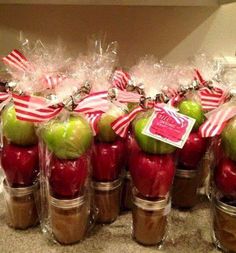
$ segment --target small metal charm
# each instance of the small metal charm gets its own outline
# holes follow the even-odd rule
[[[118,94],[118,90],[115,88],[112,88],[108,89],[108,95],[107,96],[108,100],[113,101],[117,99]]]
[[[73,96],[70,96],[70,97],[66,99],[63,103],[65,108],[70,111],[73,111],[76,106],[76,102],[75,104]]]
[[[213,81],[211,80],[206,82],[206,86],[210,89],[214,88]]]
[[[18,83],[12,81],[6,84],[6,88],[8,91],[12,91],[16,88],[17,84]]]
[[[85,94],[89,94],[91,90],[92,86],[89,81],[86,81],[85,83],[81,88],[79,93],[81,94],[81,93]]]
[[[192,83],[192,86],[194,90],[198,90],[200,87],[200,83],[196,80],[195,79]]]
[[[140,106],[145,109],[151,109],[153,107],[150,102],[152,102],[152,101],[151,97],[146,97],[142,96],[140,99]]]

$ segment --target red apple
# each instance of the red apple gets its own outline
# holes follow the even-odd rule
[[[69,198],[73,198],[83,194],[84,188],[85,183],[88,175],[88,161],[86,153],[85,155],[81,156],[77,159],[70,160],[68,159],[60,159],[53,155],[50,165],[49,182],[51,189],[52,193],[55,197],[65,199]]]
[[[236,162],[233,161],[228,158],[224,157],[226,158],[221,159],[218,166],[217,167],[214,175],[216,187],[224,194],[230,196],[236,196]]]
[[[12,144],[5,144],[2,150],[2,154],[1,161],[2,167],[6,175],[6,179],[10,186],[15,187],[24,187],[32,185],[36,179],[39,171],[38,147],[38,145],[30,146],[25,147]]]
[[[131,152],[135,152],[139,150],[140,150],[140,149],[133,133],[131,132],[129,132],[126,140],[127,144],[127,149],[130,155]]]
[[[153,155],[147,154],[142,151],[137,151],[139,152],[134,152],[131,156],[129,163],[129,167],[134,186],[135,186],[140,193],[145,197],[152,198],[162,197],[166,196],[170,190],[173,180],[175,171],[174,154],[158,155]]]
[[[191,132],[183,148],[181,149],[179,149],[178,153],[179,163],[190,169],[196,169],[198,164],[202,158],[206,151],[207,145],[207,139],[201,137],[199,133],[197,132]]]
[[[94,145],[92,153],[91,159],[93,170],[92,175],[94,180],[99,181],[111,181],[116,180],[119,176],[122,168],[124,167],[126,159],[126,148],[124,143],[122,140],[118,139],[117,141],[112,143],[96,142]]]

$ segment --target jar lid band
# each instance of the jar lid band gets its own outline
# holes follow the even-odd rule
[[[137,196],[134,196],[134,204],[138,207],[144,210],[151,211],[155,211],[163,209],[163,214],[166,215],[170,212],[171,206],[171,202],[169,197],[158,199],[160,200],[146,200]]]
[[[3,186],[4,190],[13,196],[18,197],[22,197],[33,193],[37,190],[39,189],[39,183],[37,182],[31,186],[25,187],[12,187],[8,185],[6,179],[4,179],[3,182]]]
[[[177,169],[176,172],[175,176],[177,177],[188,178],[193,178],[197,176],[198,174],[198,170],[189,170]]]
[[[122,181],[120,180],[122,179],[118,179],[110,182],[100,182],[92,181],[92,184],[91,185],[94,190],[103,191],[110,191],[115,189],[121,186]]]
[[[216,206],[216,208],[217,208],[222,211],[231,215],[236,216],[236,206],[232,205],[226,203],[221,200],[222,196],[219,195],[221,194],[216,194],[214,198],[214,202]]]
[[[59,208],[65,209],[69,209],[81,206],[85,201],[85,196],[81,196],[77,198],[73,199],[65,199],[67,200],[62,199],[58,199],[54,197],[50,196],[49,195],[49,199],[51,204],[52,205]]]

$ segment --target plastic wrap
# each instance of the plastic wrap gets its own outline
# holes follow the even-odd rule
[[[235,126],[235,118],[236,112],[235,108],[234,85],[227,80],[226,85],[227,83],[226,91],[228,92],[225,96],[224,103],[214,110],[211,111],[206,114],[207,119],[203,126],[200,130],[200,134],[204,137],[211,137],[210,153],[214,155],[214,159],[211,164],[212,168],[211,178],[209,190],[209,196],[212,202],[212,213],[213,241],[216,246],[217,247],[226,252],[236,252],[235,244],[236,240],[235,234],[236,222],[235,216],[236,212],[235,205],[236,192],[235,169],[235,139],[234,137],[236,133]],[[230,101],[225,100],[230,97]]]
[[[222,132],[219,138],[215,137],[216,141],[214,148],[215,155],[216,159],[215,166],[212,177],[211,192],[212,205],[213,229],[213,240],[216,246],[225,251],[236,252],[235,244],[236,240],[235,234],[236,224],[236,183],[235,170],[236,166],[235,159],[235,150],[234,148],[235,144],[234,137],[236,132],[235,129],[235,115],[226,123]],[[229,107],[235,105],[235,98],[233,98],[230,103],[225,104]]]
[[[61,244],[70,244],[78,242],[84,239],[89,229],[94,218],[93,209],[91,202],[90,179],[91,174],[90,159],[90,152],[93,140],[92,131],[86,119],[78,115],[72,115],[66,111],[66,116],[62,113],[58,118],[41,125],[38,131],[40,138],[41,180],[42,207],[41,220],[43,230],[47,235],[52,237]]]
[[[113,133],[111,127],[111,123],[109,114],[104,113],[100,119],[98,123],[99,129],[97,136],[95,138],[95,142],[92,149],[92,153],[91,158],[93,170],[92,177],[93,181],[92,186],[94,190],[94,196],[95,204],[98,208],[98,213],[97,222],[102,223],[111,223],[118,217],[120,210],[121,184],[122,182],[121,177],[121,173],[124,168],[125,164],[126,148],[124,142],[117,136]],[[114,119],[112,116],[111,118],[113,121]]]
[[[7,72],[6,70],[2,69],[0,69],[0,92],[6,92],[6,85],[10,82],[11,78],[11,77]],[[2,185],[4,177],[2,170],[0,168],[0,193],[2,192],[3,188],[3,183]],[[1,145],[0,149],[2,149],[2,130],[0,130],[0,135]],[[0,128],[2,128],[2,124],[0,121]]]
[[[175,105],[179,110],[179,112],[192,118],[195,119],[195,123],[191,132],[183,148],[178,150],[177,155],[177,168],[173,188],[173,195],[172,202],[175,207],[180,208],[192,208],[198,203],[198,188],[202,185],[203,177],[206,177],[205,173],[206,166],[200,166],[204,164],[204,156],[208,162],[208,160],[205,154],[208,146],[208,140],[200,135],[199,129],[205,121],[204,108],[200,91],[203,84],[196,80],[196,74],[193,68],[188,66],[178,66],[176,69],[176,80],[183,88],[183,95]],[[205,68],[202,64],[201,69]],[[188,192],[188,194],[184,193]]]
[[[2,125],[3,146],[1,160],[1,166],[3,170],[5,179],[3,184],[4,196],[6,207],[6,220],[8,225],[17,229],[25,229],[38,224],[38,208],[40,204],[39,193],[39,183],[38,179],[39,169],[39,161],[36,131],[33,123],[25,122],[21,121],[16,118],[15,110],[13,105],[9,104],[4,110],[1,117]]]
[[[140,100],[140,105],[133,109],[130,115],[134,114],[130,130],[128,133],[128,147],[129,151],[128,166],[132,180],[132,188],[133,202],[132,215],[133,219],[132,232],[133,237],[138,243],[149,246],[154,245],[161,245],[165,238],[167,226],[167,216],[170,210],[170,204],[169,197],[175,171],[175,164],[174,157],[175,147],[145,135],[142,132],[154,110],[153,107],[156,102],[160,103],[166,100],[162,90],[166,84],[164,81],[168,79],[170,74],[170,69],[166,68],[151,57],[145,57],[135,66],[131,68],[130,72],[131,78],[135,84],[143,85],[146,98]]]
[[[122,140],[120,140],[111,127],[112,122],[119,116],[124,114],[123,109],[118,107],[115,102],[108,99],[108,90],[112,87],[111,76],[117,60],[117,44],[114,42],[108,44],[103,40],[92,38],[89,42],[87,55],[82,57],[83,61],[82,64],[85,71],[86,80],[91,86],[90,94],[86,97],[95,103],[93,111],[87,111],[86,116],[93,129],[93,133],[95,137],[94,145],[92,145],[91,156],[92,172],[91,176],[92,180],[91,185],[93,192],[93,200],[98,212],[96,221],[99,223],[111,223],[119,216],[120,209],[121,175],[125,154],[125,146]],[[76,66],[74,66],[74,72],[73,76],[81,76],[81,64],[77,63],[82,61],[80,55],[77,60]],[[96,106],[96,96],[99,97],[99,94],[104,94],[103,101],[102,103],[107,106],[102,106],[102,111],[99,106]]]
[[[31,42],[24,38],[21,38],[21,52],[15,49],[8,55],[3,58],[3,62],[6,64],[8,72],[11,76],[12,81],[6,86],[8,93],[2,94],[1,99],[1,107],[6,106],[1,115],[2,125],[2,138],[3,148],[1,162],[5,177],[3,187],[6,206],[6,216],[8,224],[14,228],[24,229],[38,224],[41,204],[40,201],[40,190],[39,179],[40,169],[39,162],[38,139],[36,131],[38,125],[34,122],[40,122],[51,118],[52,113],[55,114],[62,109],[50,107],[49,106],[61,103],[68,94],[65,88],[63,96],[57,90],[65,76],[68,70],[69,59],[64,56],[62,47],[46,47],[41,41]],[[54,101],[47,99],[52,96],[55,97],[56,92],[58,95]]]

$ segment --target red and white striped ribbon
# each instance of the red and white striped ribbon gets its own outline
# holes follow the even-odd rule
[[[63,108],[63,105],[49,106],[50,103],[44,98],[24,95],[20,95],[1,92],[0,95],[0,102],[1,100],[0,109],[12,98],[15,107],[17,119],[30,122],[38,122],[38,123],[47,121],[55,117],[60,113]],[[94,93],[88,96],[82,101],[77,106],[74,111],[80,113],[84,113],[91,123],[91,125],[95,133],[96,131],[95,126],[97,122],[97,117],[107,110],[109,106],[107,99],[107,92],[97,92],[99,93]]]
[[[52,106],[49,107],[46,99],[45,98],[29,96],[25,96],[14,94],[12,94],[13,102],[15,107],[16,115],[17,119],[30,122],[38,122],[38,123],[47,121],[57,116],[60,111],[61,111],[63,107],[61,106],[57,108],[51,107]]]
[[[235,116],[236,116],[236,106],[231,102],[229,102],[212,111],[208,114],[207,115],[206,113],[207,119],[204,124],[200,127],[199,131],[202,137],[212,137],[221,134],[221,133],[225,126],[228,120],[229,120]]]
[[[114,130],[116,134],[123,138],[127,136],[130,123],[133,121],[139,112],[144,111],[144,109],[143,108],[139,106],[133,110],[128,114],[118,117],[111,125],[113,130]]]
[[[100,118],[102,114],[102,112],[95,112],[93,113],[89,113],[85,114],[85,118],[86,118],[90,125],[94,136],[97,134],[98,130],[98,123]]]
[[[211,88],[206,87],[207,81],[205,80],[204,79],[199,70],[195,69],[195,80],[197,80],[203,87],[199,89],[198,93],[201,100],[201,102],[203,110],[212,110],[218,107],[225,100],[226,96],[226,94],[223,89],[222,89],[218,87],[214,87],[210,89]]]
[[[33,71],[33,67],[32,64],[30,64],[26,57],[21,53],[18,50],[14,49],[10,54],[6,56],[2,59],[4,63],[5,64],[15,68],[16,69],[22,72],[29,72]]]
[[[120,102],[123,103],[139,103],[140,99],[142,95],[132,92],[122,91],[123,90],[118,90],[116,99]]]
[[[11,95],[8,93],[4,92],[0,92],[0,102],[2,102],[8,99]]]
[[[109,102],[107,99],[107,91],[102,91],[100,92],[92,93],[84,98],[79,102],[74,110],[76,112],[85,113],[83,114],[90,113],[94,113],[94,111],[98,111],[105,112],[109,109]]]
[[[195,69],[194,70],[195,74],[194,79],[198,81],[201,85],[205,86],[206,84],[206,79],[205,81],[201,74],[199,70]]]
[[[125,90],[127,86],[128,83],[131,79],[130,75],[128,73],[121,70],[116,70],[113,75],[112,78],[112,86],[121,90]]]
[[[61,82],[65,79],[65,76],[56,74],[54,75],[50,74],[46,74],[43,79],[44,82],[46,87],[48,88],[46,89],[53,89]]]
[[[200,89],[198,93],[201,100],[201,103],[203,110],[211,110],[215,109],[221,105],[225,98],[225,92],[221,89],[216,87],[212,89],[206,88],[208,87],[204,87]]]
[[[166,96],[170,99],[169,100],[168,104],[174,107],[175,107],[177,103],[181,101],[183,97],[181,93],[180,95],[177,88],[165,87],[162,89],[162,91],[165,95]]]

